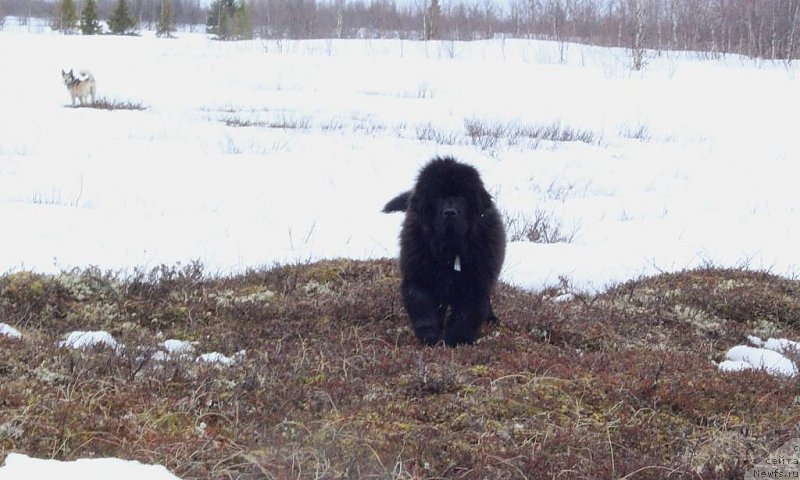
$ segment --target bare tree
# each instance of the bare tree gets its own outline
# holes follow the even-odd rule
[[[438,25],[441,12],[438,0],[431,0],[424,19],[424,40],[430,40],[438,38]]]
[[[505,36],[552,39],[559,44],[559,61],[565,62],[569,41],[631,49],[632,68],[638,69],[646,65],[646,51],[665,49],[697,51],[699,55],[721,55],[736,53],[752,57],[790,62],[800,56],[800,0],[505,0],[510,8],[505,12],[498,7],[500,0],[414,0],[407,2],[387,0],[247,0],[246,5],[252,12],[252,27],[257,35],[266,38],[392,38],[466,40],[491,37],[500,34]],[[5,15],[51,18],[55,28],[63,24],[60,6],[67,0],[0,0]],[[171,0],[175,24],[194,29],[206,23],[209,0]],[[163,0],[127,0],[132,15],[143,27],[152,28],[158,21]],[[98,18],[109,19],[118,0],[96,0]]]
[[[632,36],[631,47],[632,59],[633,63],[632,67],[635,71],[639,71],[644,67],[645,57],[645,26],[644,9],[642,4],[643,0],[629,0],[630,7],[632,11],[632,19],[631,32]]]

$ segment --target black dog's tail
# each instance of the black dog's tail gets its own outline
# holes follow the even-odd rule
[[[382,212],[386,213],[397,212],[404,212],[407,210],[412,191],[407,191],[398,195],[388,202],[383,208]]]

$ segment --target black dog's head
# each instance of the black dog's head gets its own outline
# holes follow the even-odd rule
[[[422,224],[432,231],[435,236],[441,238],[465,237],[474,229],[484,211],[492,206],[491,197],[485,188],[476,169],[471,166],[460,163],[450,157],[433,159],[420,172],[414,189],[408,200],[408,210],[422,218]]]
[[[462,196],[449,196],[447,197],[440,197],[435,199],[429,213],[432,217],[430,224],[438,237],[452,236],[464,236],[468,233],[470,226],[469,220],[470,212],[466,198]]]

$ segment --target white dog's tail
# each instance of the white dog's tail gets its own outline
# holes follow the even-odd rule
[[[89,84],[89,92],[91,99],[92,104],[96,103],[95,102],[96,90],[96,82],[92,73],[89,70],[83,69],[78,72],[78,74],[82,81],[87,81]]]
[[[83,69],[78,72],[79,77],[83,80],[87,80],[93,82],[95,81],[95,80],[91,71],[84,69]]]

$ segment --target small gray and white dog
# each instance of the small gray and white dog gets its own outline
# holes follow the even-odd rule
[[[79,70],[77,78],[74,74],[72,68],[69,72],[65,72],[62,68],[62,78],[71,96],[72,106],[75,106],[75,100],[78,99],[81,106],[85,105],[87,97],[91,97],[91,103],[95,103],[96,86],[96,82],[94,77],[90,71],[86,70]]]

